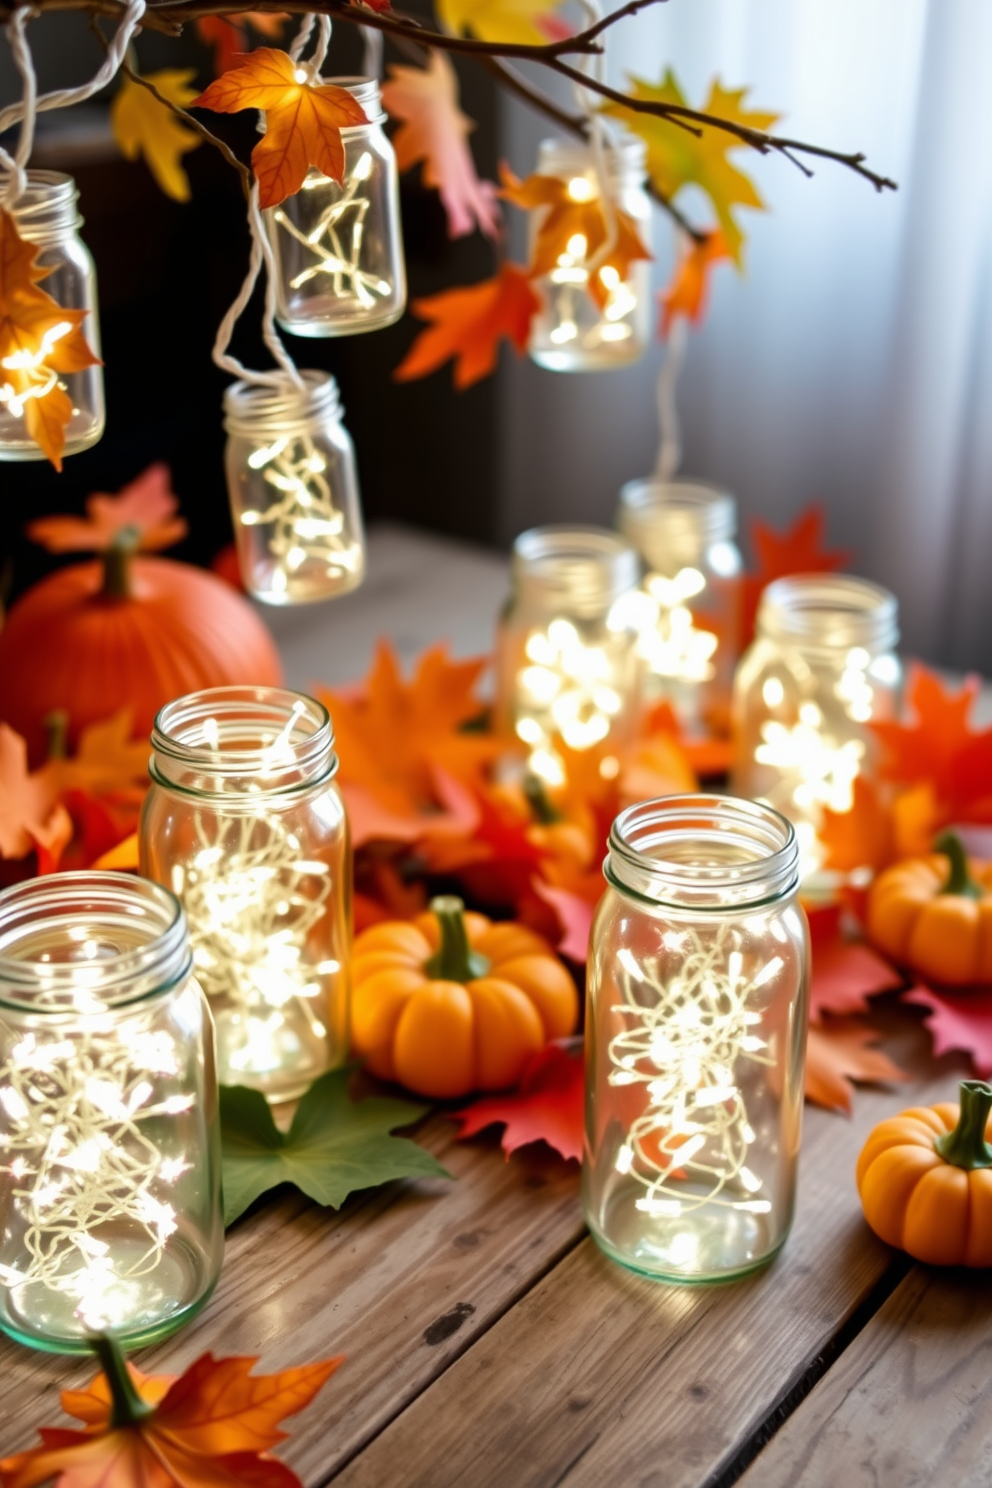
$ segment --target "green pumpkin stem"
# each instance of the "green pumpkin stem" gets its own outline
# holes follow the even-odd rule
[[[534,774],[527,774],[522,785],[523,793],[537,822],[542,825],[553,825],[563,820],[562,813],[556,809],[548,794],[543,781]]]
[[[939,1155],[948,1163],[966,1170],[992,1167],[992,1149],[985,1139],[985,1130],[992,1104],[992,1085],[978,1080],[965,1080],[960,1083],[960,1111],[958,1123],[953,1130],[936,1139],[934,1146]]]
[[[43,724],[47,739],[47,757],[49,761],[68,758],[68,735],[69,715],[65,709],[56,709],[44,715]]]
[[[122,599],[131,596],[131,561],[140,544],[141,530],[134,524],[122,528],[115,534],[112,543],[102,552],[103,568],[103,583],[101,593],[105,598]]]
[[[111,1429],[138,1424],[154,1413],[156,1407],[141,1397],[128,1371],[124,1355],[117,1340],[111,1334],[101,1334],[93,1337],[91,1344],[99,1359],[110,1389],[112,1401]]]
[[[950,863],[949,877],[939,893],[968,897],[977,900],[984,897],[985,892],[982,887],[971,878],[968,868],[967,856],[964,847],[959,838],[954,832],[948,831],[941,834],[934,843],[935,850],[947,856]]]
[[[445,895],[435,897],[430,904],[430,909],[437,919],[440,935],[440,948],[426,963],[426,972],[432,979],[463,983],[484,976],[490,968],[490,961],[470,948],[464,917],[464,901],[457,896]]]

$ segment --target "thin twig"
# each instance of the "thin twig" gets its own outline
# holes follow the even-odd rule
[[[146,89],[164,106],[205,141],[218,150],[227,163],[238,172],[246,201],[250,201],[252,177],[249,169],[234,153],[224,141],[212,133],[194,116],[164,96],[150,80],[134,70],[128,63],[123,62],[121,69],[131,80]]]

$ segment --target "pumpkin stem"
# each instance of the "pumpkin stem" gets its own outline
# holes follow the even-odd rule
[[[141,537],[141,529],[135,525],[127,525],[115,533],[112,543],[102,552],[104,570],[103,575],[102,595],[107,598],[124,599],[131,595],[131,560],[139,545]]]
[[[43,724],[47,739],[47,757],[49,761],[68,758],[68,713],[63,709],[56,709],[44,715]]]
[[[955,833],[948,831],[941,834],[935,841],[935,849],[948,857],[950,864],[949,878],[939,892],[967,897],[978,900],[984,897],[984,889],[972,879],[969,873],[966,853],[960,839]]]
[[[100,1334],[92,1337],[91,1344],[99,1359],[110,1389],[113,1404],[110,1424],[112,1429],[137,1424],[154,1414],[156,1407],[141,1397],[128,1371],[124,1355],[117,1340],[110,1334]]]
[[[960,1083],[960,1113],[956,1128],[935,1140],[935,1149],[946,1162],[967,1170],[992,1167],[992,1148],[985,1140],[985,1130],[992,1104],[992,1085],[976,1080],[965,1080]]]
[[[457,896],[446,895],[433,898],[429,907],[437,920],[440,933],[440,948],[426,963],[427,974],[433,979],[463,983],[484,976],[492,965],[488,959],[470,948],[464,918],[464,901]]]
[[[525,777],[522,788],[524,795],[538,823],[542,825],[553,825],[563,820],[562,813],[555,807],[548,794],[544,784],[536,775],[529,774]]]

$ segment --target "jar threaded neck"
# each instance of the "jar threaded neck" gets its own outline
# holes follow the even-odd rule
[[[522,602],[540,608],[591,618],[605,615],[617,600],[637,586],[639,575],[638,556],[616,533],[594,527],[547,526],[532,529],[518,536],[514,544],[511,564],[513,584]]]
[[[700,482],[666,482],[650,479],[627,482],[621,489],[617,520],[618,529],[653,568],[664,570],[675,560],[695,561],[713,544],[732,540],[737,530],[735,497],[720,489]]]
[[[845,575],[827,574],[809,574],[777,579],[764,590],[759,606],[756,628],[757,634],[767,639],[805,649],[833,652],[859,647],[876,654],[893,649],[899,640],[897,599],[889,591],[866,580]]]

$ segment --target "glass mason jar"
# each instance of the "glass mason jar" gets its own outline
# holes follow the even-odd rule
[[[841,575],[816,574],[778,579],[763,591],[758,610],[755,641],[740,662],[734,685],[734,791],[767,801],[796,824],[805,879],[821,866],[823,854],[818,837],[825,807],[839,814],[853,809],[855,779],[874,776],[878,748],[868,724],[896,718],[902,672],[894,648],[898,640],[897,601],[891,593],[865,580]]]
[[[639,360],[651,343],[652,325],[651,267],[649,259],[622,260],[619,269],[610,253],[599,263],[597,247],[587,232],[575,231],[562,241],[556,267],[534,283],[544,303],[533,320],[528,350],[535,363],[554,371],[601,371]],[[629,218],[645,250],[651,251],[651,204],[645,188],[646,147],[642,141],[630,138],[604,149],[608,185],[613,206]],[[539,149],[538,174],[557,178],[565,185],[567,203],[576,207],[599,202],[600,187],[591,148],[562,140],[544,140]],[[531,253],[547,212],[536,210],[529,212]],[[594,220],[598,228],[605,216],[600,207]]]
[[[645,568],[642,587],[650,602],[638,646],[645,663],[647,697],[668,699],[687,734],[729,735],[733,676],[739,653],[742,558],[734,540],[736,529],[736,503],[732,495],[702,483],[644,480],[631,481],[622,487],[616,525],[640,555]]]
[[[312,168],[298,193],[263,214],[274,257],[277,319],[284,329],[299,336],[328,337],[354,334],[386,327],[401,318],[406,304],[406,285],[399,202],[397,163],[394,150],[383,129],[385,119],[377,80],[347,78],[323,80],[347,89],[366,112],[368,124],[340,130],[345,158],[342,186]]]
[[[353,444],[341,421],[342,410],[336,382],[327,372],[307,370],[301,373],[305,386],[298,388],[288,375],[281,386],[251,385],[241,380],[228,387],[223,398],[227,436],[225,467],[240,568],[247,591],[265,603],[285,605],[333,599],[359,586],[365,574],[365,543]]]
[[[546,526],[523,533],[515,540],[511,562],[511,594],[499,621],[496,645],[497,676],[496,723],[499,733],[519,740],[528,748],[530,770],[550,784],[562,784],[564,776],[557,740],[574,750],[628,743],[635,731],[640,707],[640,666],[636,656],[638,564],[636,554],[614,533],[593,527]]]
[[[20,1342],[53,1353],[88,1353],[90,1334],[110,1328],[127,1347],[145,1346],[169,1335],[201,1310],[216,1283],[222,1263],[221,1163],[213,1025],[192,968],[186,920],[173,894],[157,885],[119,873],[75,872],[33,879],[0,894],[0,1328]]]
[[[604,872],[609,885],[594,917],[588,969],[586,1023],[586,1131],[582,1202],[596,1243],[614,1260],[660,1279],[689,1282],[718,1281],[745,1273],[769,1260],[783,1244],[792,1222],[802,1115],[809,976],[808,927],[798,899],[798,848],[792,824],[766,806],[728,797],[685,795],[638,803],[614,820]]]
[[[45,274],[37,284],[61,309],[85,311],[80,328],[94,357],[100,357],[100,344],[95,267],[89,251],[78,235],[83,220],[77,211],[78,191],[71,176],[49,171],[30,170],[27,187],[10,211],[19,236],[37,251],[34,267]],[[42,460],[48,457],[28,432],[25,414],[32,402],[56,394],[71,401],[71,415],[65,430],[63,457],[88,449],[100,440],[105,426],[103,375],[99,364],[64,373],[39,362],[24,369],[22,361],[12,368],[6,358],[0,365],[0,461]],[[51,350],[57,350],[59,324],[47,332]],[[0,193],[4,190],[5,177],[0,176]]]
[[[331,719],[323,706],[305,695],[269,687],[223,687],[196,692],[168,704],[157,715],[152,735],[151,788],[143,807],[140,832],[141,873],[171,887],[185,907],[198,980],[210,1002],[216,1026],[220,1082],[257,1088],[274,1100],[295,1099],[321,1073],[345,1060],[348,1034],[348,964],[351,930],[351,864],[344,804],[334,780],[337,768]]]

